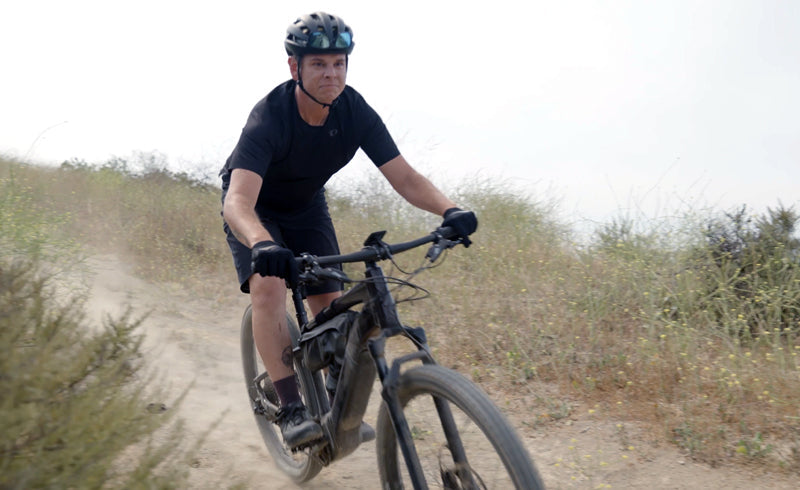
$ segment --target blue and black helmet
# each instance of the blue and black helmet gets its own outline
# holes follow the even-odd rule
[[[288,27],[284,45],[289,56],[301,56],[308,54],[350,54],[354,47],[352,30],[340,17],[322,12],[316,12],[300,17]]]

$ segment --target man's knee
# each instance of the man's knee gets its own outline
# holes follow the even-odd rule
[[[249,279],[251,302],[254,308],[264,307],[267,308],[284,307],[286,299],[287,291],[285,283],[283,279],[272,276],[263,276],[255,274]]]
[[[329,305],[332,301],[342,295],[341,291],[334,291],[336,292],[317,294],[319,295],[308,296],[307,300],[308,300],[309,307],[314,315],[315,315],[325,307]]]

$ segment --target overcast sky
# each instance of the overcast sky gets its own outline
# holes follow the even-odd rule
[[[164,153],[176,167],[200,166],[215,171],[230,153],[252,106],[276,85],[290,77],[282,44],[285,27],[300,14],[322,9],[340,15],[353,27],[355,44],[347,81],[379,112],[410,162],[440,184],[476,175],[507,180],[535,196],[561,197],[561,212],[575,220],[602,220],[625,213],[657,217],[678,208],[712,206],[723,210],[743,203],[758,211],[778,203],[800,207],[800,4],[793,0],[535,1],[497,0],[476,4],[452,1],[183,1],[161,0],[50,1],[29,0],[2,3],[0,39],[0,154],[54,164],[73,157],[96,162],[138,151]],[[375,171],[362,158],[348,169],[353,176]]]

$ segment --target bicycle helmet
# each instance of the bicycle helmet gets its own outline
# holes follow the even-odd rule
[[[321,11],[301,16],[288,27],[284,44],[288,55],[301,57],[306,54],[344,54],[348,55],[353,51],[352,29],[339,17]]]

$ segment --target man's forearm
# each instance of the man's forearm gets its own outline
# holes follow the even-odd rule
[[[441,216],[448,209],[456,206],[455,203],[445,196],[431,181],[421,174],[414,172],[410,178],[405,182],[401,189],[397,189],[398,193],[411,204],[419,208]]]
[[[234,199],[230,201],[227,200],[223,209],[223,216],[235,237],[243,244],[249,248],[260,241],[273,239],[261,223],[254,209],[243,206]]]

